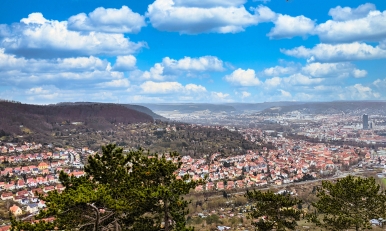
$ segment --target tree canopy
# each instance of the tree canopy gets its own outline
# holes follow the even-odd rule
[[[370,220],[380,218],[385,215],[385,192],[380,190],[380,186],[376,183],[374,177],[367,178],[348,176],[346,178],[340,179],[335,183],[328,181],[323,181],[321,187],[317,188],[317,196],[319,200],[315,203],[312,204],[322,216],[321,220],[316,214],[309,216],[308,220],[319,226],[324,227],[330,230],[340,230],[353,229],[357,230],[371,228]]]
[[[176,171],[182,166],[178,153],[172,153],[165,155],[161,155],[140,150],[126,153],[115,145],[112,144],[102,147],[102,153],[89,157],[88,164],[85,168],[86,175],[78,178],[60,172],[60,180],[66,188],[62,193],[55,191],[49,192],[47,196],[40,196],[46,203],[47,209],[40,212],[36,218],[41,219],[49,217],[55,218],[53,223],[41,221],[37,223],[12,221],[13,230],[45,230],[54,228],[68,230],[136,230],[140,231],[163,230],[167,231],[174,230],[192,230],[186,226],[186,218],[188,202],[182,197],[199,184],[203,183],[203,180],[197,181],[191,180],[188,174],[178,178]]]
[[[296,198],[292,198],[289,194],[284,195],[280,194],[276,194],[271,191],[263,192],[253,190],[255,191],[247,191],[246,196],[253,204],[253,211],[249,214],[249,218],[253,220],[252,223],[256,228],[256,230],[263,231],[272,230],[274,229],[279,231],[289,229],[294,230],[297,225],[296,221],[300,220],[301,211],[297,209],[297,205],[302,202]]]

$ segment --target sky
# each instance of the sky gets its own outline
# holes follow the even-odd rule
[[[0,99],[12,100],[35,104],[48,104],[62,102],[78,102],[145,103],[217,103],[238,102],[251,103],[283,101],[386,100],[386,0],[361,1],[357,0],[324,1],[294,0],[140,0],[0,0]]]

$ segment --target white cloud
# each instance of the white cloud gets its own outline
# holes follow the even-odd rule
[[[141,88],[143,93],[148,94],[163,94],[182,93],[186,94],[195,93],[199,93],[206,92],[206,88],[200,85],[190,84],[186,84],[188,85],[184,86],[180,83],[176,82],[160,82],[146,81],[140,85],[140,89]]]
[[[327,22],[320,24],[316,27],[315,32],[320,38],[322,42],[334,42],[332,43],[341,42],[368,41],[379,41],[386,38],[386,11],[380,12],[369,8],[364,12],[368,14],[363,17],[362,13],[358,15],[355,14],[350,16],[343,16],[338,19],[347,19],[342,21],[328,20]]]
[[[298,47],[290,50],[282,49],[281,50],[284,54],[300,58],[307,58],[313,61],[328,62],[335,62],[355,60],[362,60],[377,59],[386,58],[386,50],[381,49],[379,46],[374,47],[370,45],[363,43],[353,42],[355,43],[339,44],[334,45],[332,44],[318,44],[314,47],[310,49],[303,46]]]
[[[255,15],[256,15],[259,22],[272,22],[276,20],[278,16],[278,15],[269,8],[261,5],[256,8],[250,8],[255,11]]]
[[[286,98],[291,98],[292,96],[290,92],[280,89],[279,91],[281,92],[281,96],[285,97]]]
[[[346,62],[338,63],[321,63],[317,62],[315,63],[310,63],[306,65],[306,66],[302,68],[302,72],[307,75],[310,75],[314,77],[322,77],[320,78],[329,77],[338,77],[340,78],[352,76],[356,78],[364,77],[368,74],[366,70],[362,70],[356,69],[354,65],[350,63]]]
[[[231,96],[227,93],[219,92],[211,92],[211,96],[213,101],[227,101],[229,100],[229,96]]]
[[[125,78],[120,78],[122,79],[115,79],[108,82],[104,82],[100,83],[97,84],[97,87],[102,88],[126,88],[130,86],[130,82],[129,80]]]
[[[282,79],[283,81],[284,82],[291,85],[309,85],[318,84],[322,82],[324,80],[320,78],[312,78],[299,73],[298,74],[294,74],[288,77]]]
[[[164,31],[173,31],[185,34],[195,34],[208,32],[221,33],[235,33],[243,31],[247,27],[258,23],[257,17],[248,12],[242,4],[246,1],[237,0],[233,2],[229,0],[225,1],[217,1],[213,0],[207,1],[177,1],[177,5],[173,0],[157,0],[148,6],[148,10],[146,14],[154,28]]]
[[[303,15],[294,17],[287,15],[278,14],[277,18],[273,21],[275,25],[268,34],[269,37],[278,39],[281,38],[292,38],[296,36],[305,36],[313,32],[315,25],[315,21],[312,20],[304,16]]]
[[[38,12],[34,13],[29,14],[28,18],[24,18],[19,21],[23,23],[26,24],[44,24],[49,22],[48,20],[44,18],[42,14]]]
[[[370,3],[366,3],[361,5],[356,8],[344,7],[338,6],[334,8],[330,9],[329,13],[328,14],[336,21],[344,21],[356,19],[363,18],[367,16],[369,12],[373,11],[376,9],[374,4]]]
[[[185,90],[190,93],[191,92],[195,93],[206,92],[206,88],[200,85],[192,84],[188,84],[185,86]]]
[[[191,7],[204,8],[223,7],[239,6],[244,4],[245,2],[246,4],[246,0],[207,0],[203,1],[191,0],[174,0],[174,5],[176,6]]]
[[[93,56],[85,57],[68,58],[46,59],[27,59],[23,57],[19,58],[14,55],[10,54],[6,54],[4,50],[0,48],[0,72],[9,71],[16,71],[26,73],[32,73],[37,74],[41,73],[70,72],[100,71],[108,70],[109,62]]]
[[[362,78],[366,76],[367,75],[367,71],[365,70],[354,69],[353,72],[353,76],[356,78]]]
[[[254,70],[250,69],[244,70],[240,68],[231,73],[231,74],[224,77],[225,80],[233,85],[240,86],[257,86],[261,84],[260,80],[257,77]]]
[[[118,56],[114,65],[112,69],[118,71],[127,71],[135,69],[136,65],[136,59],[133,55],[130,55],[126,56]]]
[[[11,53],[26,57],[40,58],[61,57],[87,55],[106,55],[110,56],[121,55],[128,55],[138,51],[147,44],[143,42],[136,43],[132,42],[122,34],[109,34],[97,32],[83,33],[75,31],[69,31],[67,28],[67,21],[46,20],[41,13],[33,13],[27,18],[21,20],[21,23],[16,23],[11,26],[6,28],[7,33],[2,33],[7,36],[1,38],[0,42],[7,53]]]
[[[345,86],[344,91],[339,94],[338,95],[341,100],[358,100],[375,99],[380,98],[381,95],[377,92],[373,91],[374,90],[367,86],[363,86],[362,84],[354,84],[356,85],[346,87]]]
[[[251,93],[250,92],[242,91],[241,93],[241,97],[242,99],[247,98],[251,96]]]
[[[279,66],[274,66],[276,67],[272,67],[264,69],[263,73],[268,76],[279,76],[284,75],[293,74],[298,71],[298,67],[294,66],[285,66],[287,67]]]
[[[160,63],[156,63],[153,67],[151,67],[149,71],[146,71],[141,74],[137,80],[151,80],[162,81],[168,78],[168,76],[163,75],[164,68]],[[136,76],[135,78],[137,78]]]
[[[68,20],[68,29],[78,31],[94,31],[110,33],[138,33],[142,27],[146,25],[145,21],[145,17],[137,13],[134,13],[131,9],[123,5],[121,9],[108,8],[106,9],[102,7],[97,8],[92,12],[87,15],[85,13],[81,13],[70,17]]]
[[[138,71],[132,73],[132,79],[141,80],[150,80],[163,81],[169,79],[174,79],[181,75],[185,74],[190,77],[195,77],[194,73],[217,72],[224,71],[223,61],[214,56],[203,56],[197,58],[185,57],[181,59],[177,60],[167,57],[163,58],[162,63],[157,63],[147,71],[142,72]]]
[[[167,69],[173,70],[190,71],[196,71],[200,72],[207,71],[222,71],[226,69],[223,66],[223,61],[219,60],[217,57],[213,56],[203,56],[197,58],[185,57],[179,60],[172,59],[168,57],[165,57],[162,62],[162,65]]]
[[[265,86],[270,88],[274,88],[278,86],[282,83],[282,78],[278,77],[274,77],[270,79],[266,79],[264,83]]]

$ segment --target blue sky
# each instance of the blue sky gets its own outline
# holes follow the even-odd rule
[[[358,100],[386,100],[386,0],[370,1],[353,0],[327,1],[291,0],[157,0],[153,1],[83,0],[1,0],[0,5],[0,98],[30,103],[43,104],[62,102],[88,101],[122,103],[167,103],[202,102],[213,103],[236,102]]]

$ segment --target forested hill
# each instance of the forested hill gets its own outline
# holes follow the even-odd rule
[[[139,105],[125,104],[118,104],[130,109],[144,113],[151,116],[154,120],[164,120],[162,121],[168,120],[168,119],[159,115],[155,113],[150,109],[144,106]],[[82,105],[99,104],[103,104],[105,103],[87,102],[62,102],[55,105]]]
[[[65,104],[44,106],[40,105],[33,105],[10,102],[0,102],[0,130],[2,130],[6,133],[19,135],[26,134],[48,134],[52,132],[55,127],[72,124],[81,124],[89,129],[102,130],[112,128],[117,123],[126,123],[150,122],[154,119],[149,115],[120,105],[112,104],[97,104],[69,105]]]

